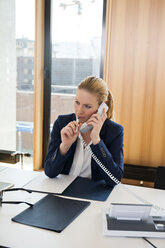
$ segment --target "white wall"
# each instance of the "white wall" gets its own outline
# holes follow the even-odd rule
[[[16,52],[15,29],[15,0],[0,0],[0,149],[12,150],[16,150]]]

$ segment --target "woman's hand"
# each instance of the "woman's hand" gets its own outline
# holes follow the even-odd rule
[[[107,117],[107,115],[105,111],[105,109],[103,109],[103,113],[101,117],[99,113],[93,114],[87,122],[88,125],[92,125],[93,126],[92,130],[90,134],[90,139],[91,137],[92,142],[94,145],[99,143],[100,141],[100,131],[103,125],[103,124]]]
[[[81,124],[80,124],[75,121],[71,121],[73,122],[68,123],[68,125],[64,127],[61,131],[61,139],[62,141],[60,145],[60,151],[62,155],[65,155],[71,146],[76,140],[78,136],[80,127],[81,127]]]

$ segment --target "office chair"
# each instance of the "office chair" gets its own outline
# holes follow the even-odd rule
[[[156,168],[158,169],[157,170],[155,180],[154,188],[160,189],[164,189],[165,191],[165,166],[160,166]]]

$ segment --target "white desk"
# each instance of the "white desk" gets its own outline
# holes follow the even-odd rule
[[[102,233],[102,223],[101,208],[108,208],[110,203],[110,202],[127,203],[141,203],[139,199],[134,196],[127,188],[134,192],[147,200],[149,194],[151,201],[157,201],[155,203],[165,208],[165,203],[162,199],[163,195],[165,199],[165,191],[131,186],[125,186],[127,187],[117,186],[110,195],[106,202],[91,201],[91,205],[70,224],[62,233],[58,233],[24,225],[16,223],[11,221],[10,219],[28,207],[24,204],[14,205],[3,205],[0,209],[0,245],[2,245],[14,248],[36,248],[43,247],[52,248],[56,247],[61,248],[103,248],[107,248],[111,247],[118,248],[152,248],[147,242],[140,238],[126,238],[104,237]],[[25,192],[7,192],[4,196],[4,200],[25,200],[33,203],[44,197],[44,195],[35,193],[30,194]],[[24,171],[24,181],[16,170],[8,170],[8,174],[3,174],[5,181],[11,178],[20,185],[26,184],[29,173]],[[165,239],[149,239],[155,245],[160,248],[165,248]],[[31,172],[33,177],[36,177],[36,172]]]

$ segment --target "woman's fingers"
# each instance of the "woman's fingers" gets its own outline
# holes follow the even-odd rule
[[[72,135],[69,130],[65,128],[62,132],[62,135],[65,135],[70,138],[71,136],[72,138]]]
[[[102,120],[105,121],[107,117],[107,114],[105,108],[103,109]]]
[[[87,122],[87,124],[91,124],[91,122],[98,123],[98,124],[102,123],[102,120],[97,118],[96,116],[92,116]]]
[[[69,137],[73,137],[75,134],[76,132],[77,134],[76,127],[79,127],[80,126],[79,123],[78,123],[75,121],[71,122],[67,125],[67,126],[63,128],[63,134],[67,134]]]
[[[95,133],[95,137],[97,135],[99,135],[101,128],[103,124],[107,117],[107,115],[105,111],[105,110],[104,108],[102,115],[101,117],[100,114],[97,113],[92,115],[88,121],[87,120],[87,125],[92,125],[93,127],[93,128],[92,132]]]
[[[78,131],[79,131],[83,123],[79,123],[78,126]]]
[[[80,127],[81,129],[81,124],[80,124],[75,121],[69,123],[67,123],[69,124],[62,129],[61,133],[62,137],[63,135],[70,139],[75,138],[76,138],[79,132]]]
[[[74,135],[74,132],[70,126],[67,126],[66,129],[68,133],[69,133],[71,137]]]
[[[96,113],[97,114],[93,114],[90,118],[90,119],[93,118],[98,119],[96,120],[101,120],[101,118],[100,114]]]
[[[104,122],[106,120],[107,116],[106,111],[105,113],[105,109],[103,109],[103,112],[101,116],[100,115],[99,113],[94,114],[90,117],[89,121],[90,120],[94,118],[98,120],[99,121]],[[88,124],[88,121],[87,122]]]
[[[76,131],[76,126],[77,128],[79,124],[75,121],[71,122],[67,125],[72,128],[74,134]]]
[[[98,125],[98,123],[92,120],[88,123],[89,127],[91,124],[93,128],[95,127],[100,127],[100,125]],[[101,128],[99,128],[99,129],[100,129]]]

